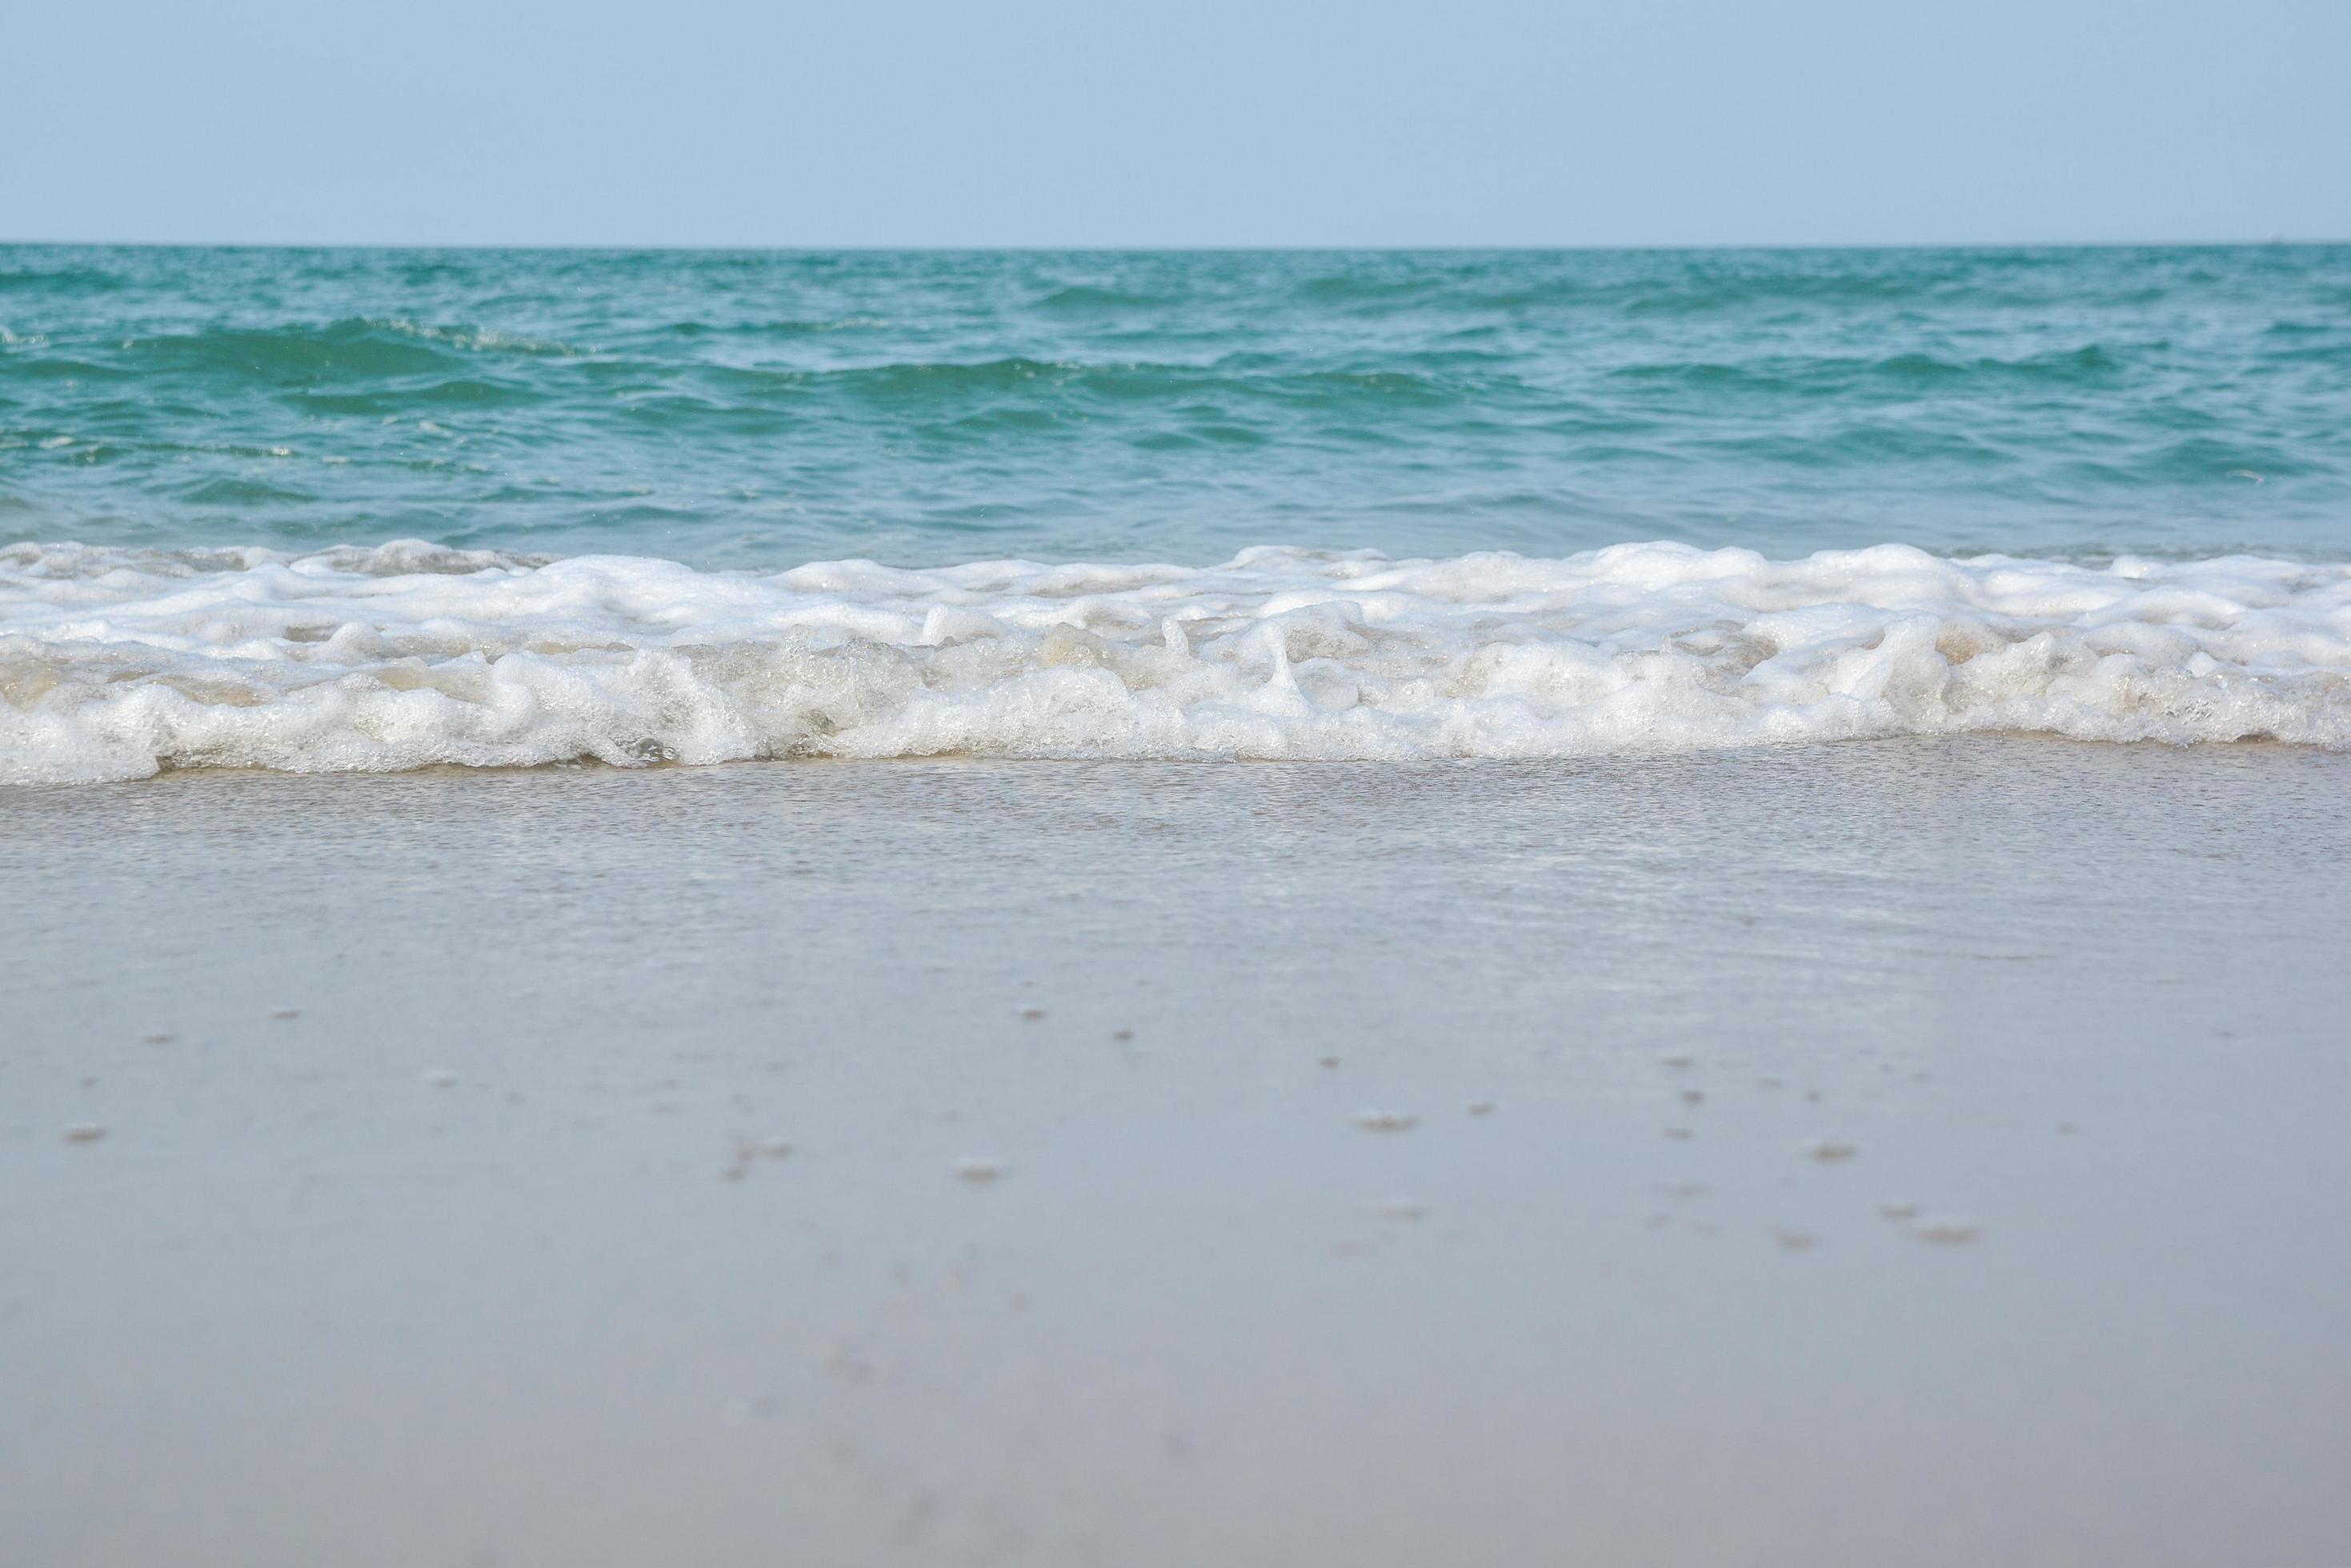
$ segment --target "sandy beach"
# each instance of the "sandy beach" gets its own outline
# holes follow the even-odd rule
[[[2317,1564],[2351,1560],[2346,1438],[2351,971],[2351,756],[2262,745],[2179,750],[1990,738],[1537,764],[797,763],[326,777],[216,773],[5,794],[0,858],[0,1542],[24,1564],[1515,1563]]]

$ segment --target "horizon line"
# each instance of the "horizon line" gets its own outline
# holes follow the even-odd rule
[[[1374,244],[1318,243],[1247,244],[795,244],[590,241],[151,240],[0,237],[0,248],[86,248],[188,250],[566,252],[812,254],[1421,254],[1719,252],[2113,250],[2304,248],[2351,245],[2351,236],[2308,237],[2279,234],[2262,237],[2147,240],[2052,240],[1494,243]]]

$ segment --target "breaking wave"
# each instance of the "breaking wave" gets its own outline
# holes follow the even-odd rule
[[[530,557],[408,543],[297,555],[253,547],[167,552],[29,543],[0,548],[0,783],[66,784],[206,766],[319,772],[538,764],[590,758],[618,765],[790,757],[973,756],[1244,759],[1534,758],[1988,731],[2182,744],[2260,739],[2351,749],[2351,566],[2248,556],[2089,565],[1996,556],[1951,559],[1894,545],[1776,562],[1745,550],[1635,543],[1554,560],[1491,553],[1426,561],[1267,546],[1211,567],[980,562],[923,571],[836,560],[775,574],[711,572],[632,556]]]

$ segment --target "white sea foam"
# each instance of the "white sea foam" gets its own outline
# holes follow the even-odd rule
[[[126,779],[173,765],[385,771],[429,765],[931,755],[1280,759],[1519,758],[1990,730],[2182,743],[2260,738],[2351,748],[2351,566],[2246,557],[2085,566],[1997,557],[1949,560],[1896,545],[1775,563],[1748,551],[1632,544],[1557,561],[1488,554],[1416,562],[1267,547],[1211,568],[993,562],[916,571],[843,560],[761,576],[616,556],[543,560],[409,543],[294,556],[258,549],[160,552],[26,544],[0,549],[0,781],[23,784]]]

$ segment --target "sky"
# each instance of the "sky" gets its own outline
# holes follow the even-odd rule
[[[2023,0],[1619,0],[1604,5],[1505,0],[1203,0],[759,5],[745,0],[472,0],[345,6],[304,0],[0,0],[0,241],[755,245],[1584,245],[2110,242],[2351,238],[2351,2]]]

